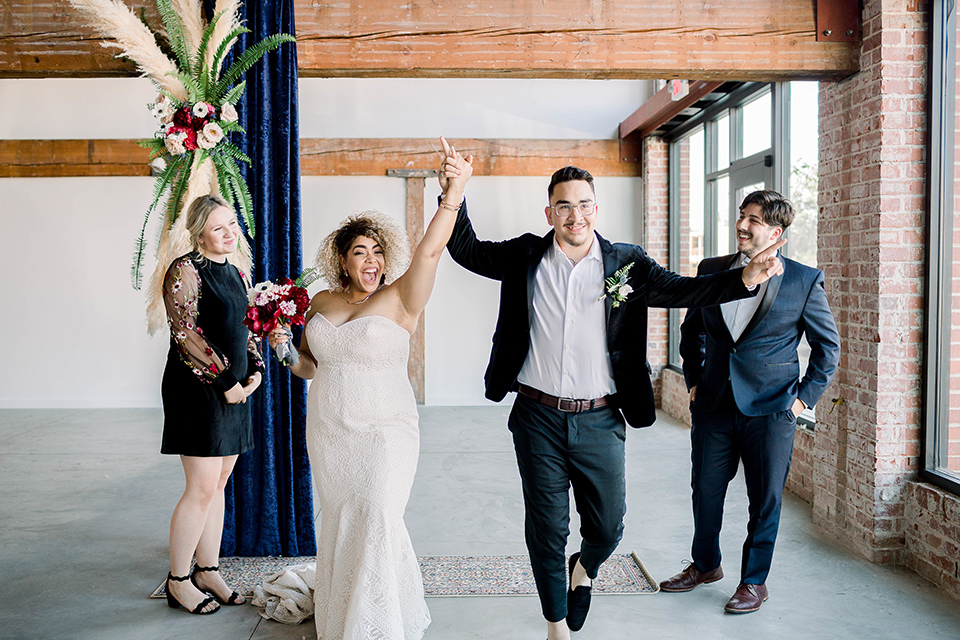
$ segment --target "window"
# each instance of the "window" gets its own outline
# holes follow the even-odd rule
[[[958,125],[957,49],[958,41],[956,7],[954,2],[939,0],[932,3],[932,28],[930,78],[930,135],[928,187],[929,214],[927,327],[926,338],[926,386],[923,453],[924,479],[956,492],[960,492],[960,347],[960,226],[956,223],[960,208],[960,170],[955,165]]]
[[[670,221],[672,270],[685,275],[695,275],[699,261],[705,257],[730,254],[736,250],[734,227],[740,202],[749,193],[758,189],[774,189],[786,195],[794,203],[797,215],[788,232],[789,242],[784,248],[784,255],[815,267],[817,242],[818,85],[815,81],[776,84],[744,83],[669,133],[671,194]],[[670,310],[670,366],[679,369],[679,326],[682,321],[682,310]],[[800,349],[801,372],[805,371],[810,348],[802,341]],[[813,411],[809,410],[800,419],[809,427],[814,421]]]

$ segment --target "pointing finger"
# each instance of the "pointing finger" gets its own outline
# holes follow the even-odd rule
[[[774,253],[787,242],[787,238],[783,238],[764,250],[763,254],[772,254]]]

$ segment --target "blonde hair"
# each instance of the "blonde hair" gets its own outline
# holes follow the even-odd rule
[[[332,232],[325,238],[318,251],[315,263],[318,270],[327,282],[331,290],[343,292],[349,284],[349,277],[341,265],[340,256],[345,256],[356,238],[363,236],[375,240],[383,250],[384,260],[384,283],[388,284],[394,281],[405,272],[409,264],[410,246],[405,232],[393,219],[374,209],[349,216]]]
[[[186,230],[189,235],[192,250],[199,253],[200,248],[199,239],[203,232],[209,217],[212,212],[221,207],[227,208],[232,211],[232,207],[222,198],[216,195],[204,195],[196,198],[191,204],[187,210],[186,215]]]

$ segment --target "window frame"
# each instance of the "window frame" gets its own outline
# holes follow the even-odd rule
[[[927,237],[926,328],[923,369],[925,381],[921,431],[921,462],[919,474],[921,479],[956,494],[960,494],[960,475],[942,471],[939,467],[941,449],[946,446],[949,439],[951,329],[953,246],[954,215],[953,204],[954,192],[955,120],[957,88],[956,82],[957,12],[955,2],[950,0],[934,0],[930,6],[931,39],[929,48],[928,83],[928,98]]]

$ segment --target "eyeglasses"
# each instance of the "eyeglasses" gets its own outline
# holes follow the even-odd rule
[[[558,217],[566,218],[570,216],[576,208],[582,216],[588,216],[594,213],[596,205],[596,203],[592,201],[583,201],[577,204],[565,203],[550,207]]]

